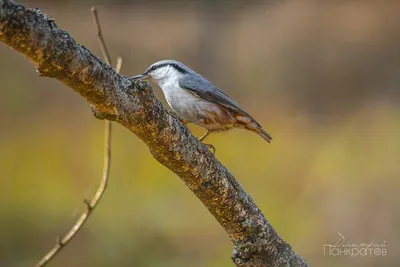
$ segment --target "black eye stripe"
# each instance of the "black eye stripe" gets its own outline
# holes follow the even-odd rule
[[[188,72],[184,69],[180,67],[176,64],[171,64],[173,68],[177,70],[178,72],[182,73],[186,73]]]
[[[165,66],[170,66],[174,68],[176,70],[181,73],[187,73],[187,71],[183,68],[174,63],[162,63],[164,64],[157,65],[150,67],[150,69],[151,71],[161,68]]]

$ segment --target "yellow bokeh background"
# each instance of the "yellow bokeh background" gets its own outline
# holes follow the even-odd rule
[[[195,69],[232,97],[261,123],[274,139],[270,145],[254,134],[241,130],[211,135],[208,140],[217,148],[216,156],[232,173],[251,196],[280,235],[313,266],[399,266],[400,183],[400,74],[400,19],[398,15],[400,3],[393,1],[113,1],[67,1],[23,0],[25,6],[36,7],[55,19],[59,27],[67,31],[81,44],[101,56],[90,12],[92,4],[97,7],[106,40],[113,59],[121,55],[124,60],[122,75],[131,76],[142,73],[151,63],[164,59],[176,59]],[[86,101],[58,81],[39,77],[30,63],[19,54],[0,43],[0,209],[0,266],[33,266],[54,244],[57,236],[66,233],[84,209],[83,199],[92,197],[98,186],[102,172],[104,123],[94,118]],[[232,245],[223,229],[176,175],[157,162],[138,138],[119,125],[113,124],[112,161],[109,186],[102,200],[80,233],[48,266],[113,266],[214,267],[233,266],[230,259]],[[324,244],[335,244],[339,237],[338,231],[351,243],[387,241],[387,255],[373,255],[356,257],[324,255]],[[190,124],[193,135],[200,136],[205,130]],[[154,84],[155,95],[165,103],[161,90]]]

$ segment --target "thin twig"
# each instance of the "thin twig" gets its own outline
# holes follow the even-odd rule
[[[84,199],[85,210],[74,225],[67,234],[63,237],[57,237],[55,246],[34,266],[39,267],[45,266],[65,245],[71,241],[73,237],[77,234],[84,224],[91,213],[98,203],[102,196],[107,186],[110,168],[111,153],[111,149],[110,145],[111,141],[112,125],[110,121],[106,120],[105,122],[104,151],[104,156],[103,171],[101,181],[97,191],[93,197],[90,201]],[[98,36],[101,46],[103,56],[105,61],[109,64],[111,64],[111,60],[102,33],[96,9],[93,6],[91,10],[92,13],[97,32],[96,35]],[[117,61],[116,70],[119,73],[122,67],[122,58],[119,57]]]
[[[97,11],[95,7],[92,7],[91,10],[94,23],[96,26],[96,30],[97,30],[96,34],[99,39],[103,56],[103,57],[106,62],[107,63],[111,65],[111,58],[108,51],[105,41],[103,37],[101,28]]]
[[[102,113],[101,117],[110,117],[142,140],[149,148],[154,158],[160,163],[175,173],[198,198],[226,231],[234,246],[233,259],[237,266],[303,266],[308,266],[305,260],[294,252],[290,245],[283,240],[268,221],[252,199],[229,171],[181,124],[176,116],[166,110],[156,98],[147,84],[133,83],[129,78],[110,70],[110,66],[80,45],[65,31],[61,29],[46,15],[39,10],[28,9],[12,0],[0,0],[0,40],[29,59],[45,77],[55,78],[79,94]],[[280,212],[288,212],[283,208]]]

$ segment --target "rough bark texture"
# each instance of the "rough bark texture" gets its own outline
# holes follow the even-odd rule
[[[124,126],[144,141],[156,159],[179,176],[190,189],[202,202],[227,232],[234,245],[233,260],[237,266],[308,266],[304,260],[293,252],[290,246],[282,240],[265,218],[253,201],[231,174],[214,156],[210,151],[195,138],[173,113],[167,111],[153,95],[151,87],[146,83],[136,82],[119,74],[109,65],[75,42],[68,33],[59,29],[54,21],[37,9],[29,9],[10,0],[0,0],[0,40],[25,56],[37,67],[38,73],[42,76],[55,78],[62,82],[85,98],[92,106],[96,116],[114,121]]]

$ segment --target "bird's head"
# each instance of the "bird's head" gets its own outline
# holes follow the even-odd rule
[[[181,76],[191,72],[189,68],[182,63],[172,60],[164,60],[155,63],[150,66],[143,74],[132,77],[131,79],[150,79],[160,84],[171,80],[172,79],[177,79]]]

